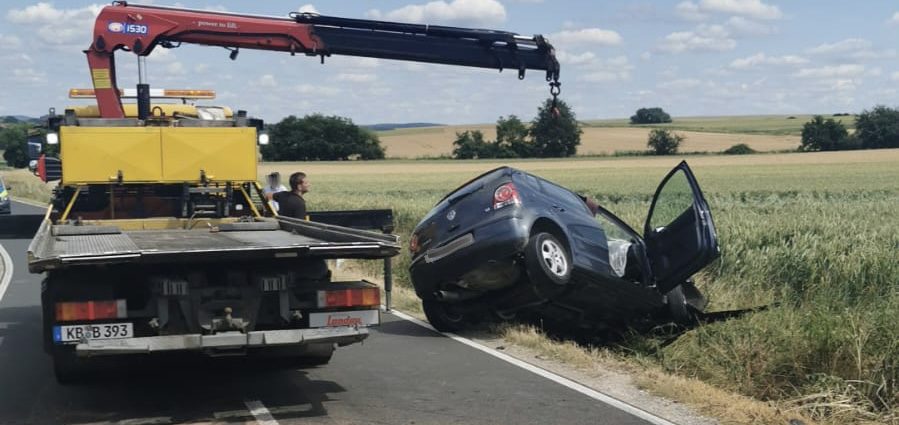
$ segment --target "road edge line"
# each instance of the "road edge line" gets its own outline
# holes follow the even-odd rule
[[[279,425],[279,421],[275,420],[271,413],[261,401],[257,400],[244,400],[244,403],[250,413],[256,420],[257,424],[262,425]]]
[[[392,309],[388,312],[395,316],[447,337],[518,367],[526,370],[575,391],[656,425],[677,425],[676,423],[621,400],[570,379],[497,350],[453,333],[438,331],[428,323],[402,312]]]
[[[13,275],[14,269],[13,263],[8,253],[4,247],[0,244],[0,260],[3,264],[3,274],[0,278],[0,300],[1,302],[10,284]]]
[[[48,203],[42,203],[37,201],[16,197],[10,197],[10,199],[14,202],[16,202],[34,207],[45,208],[49,205],[49,201]]]

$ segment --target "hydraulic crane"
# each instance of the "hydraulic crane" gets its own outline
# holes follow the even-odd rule
[[[525,37],[511,32],[342,18],[295,12],[283,18],[143,5],[133,5],[120,1],[102,9],[95,22],[92,44],[86,52],[101,118],[124,118],[116,76],[114,55],[117,50],[127,50],[143,59],[157,47],[174,48],[186,43],[225,47],[232,51],[231,58],[236,58],[240,48],[279,51],[323,58],[332,55],[343,55],[489,68],[501,70],[509,68],[517,70],[519,78],[524,78],[527,69],[544,70],[553,96],[558,95],[560,69],[553,46],[542,36]],[[141,81],[138,87],[138,110],[142,120],[149,114],[149,88],[140,72]]]

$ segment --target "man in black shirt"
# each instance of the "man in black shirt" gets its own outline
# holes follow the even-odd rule
[[[310,185],[309,181],[305,173],[300,172],[292,173],[289,179],[290,191],[285,191],[274,194],[273,199],[278,202],[279,207],[278,214],[283,216],[301,219],[306,219],[306,204],[303,195],[309,191]]]

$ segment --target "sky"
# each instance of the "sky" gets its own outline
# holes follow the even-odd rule
[[[899,106],[899,1],[768,0],[581,1],[569,0],[472,0],[234,1],[183,1],[179,3],[156,0],[152,3],[200,9],[281,16],[293,11],[314,11],[323,15],[505,30],[525,35],[544,34],[555,47],[561,64],[562,97],[581,119],[625,118],[641,107],[660,106],[674,116],[702,116],[857,112],[880,104]],[[155,88],[215,89],[219,97],[212,103],[244,110],[271,123],[289,115],[320,113],[348,117],[358,124],[394,122],[429,122],[451,124],[489,123],[511,114],[530,121],[549,92],[541,71],[532,71],[520,82],[515,72],[361,58],[333,56],[320,65],[318,59],[275,52],[242,50],[236,62],[229,59],[227,51],[219,47],[185,45],[176,49],[157,49],[147,58],[149,83]],[[84,51],[89,45],[95,16],[105,4],[76,1],[41,2],[13,0],[0,4],[0,115],[41,116],[52,106],[59,110],[88,101],[67,99],[67,89],[91,87]],[[116,54],[119,87],[134,87],[137,81],[136,56],[121,51]]]

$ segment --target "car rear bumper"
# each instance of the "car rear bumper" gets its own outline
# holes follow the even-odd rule
[[[331,328],[254,331],[245,333],[235,332],[227,332],[214,335],[189,334],[106,340],[95,340],[79,343],[75,347],[76,354],[84,357],[91,356],[133,354],[175,351],[218,350],[230,350],[248,348],[299,346],[310,344],[333,343],[341,346],[363,341],[370,334],[366,328],[346,327],[333,327]]]
[[[10,214],[11,212],[11,205],[10,201],[6,201],[4,202],[0,202],[0,214]]]
[[[481,225],[439,246],[430,249],[416,259],[410,267],[412,281],[418,296],[424,299],[432,299],[442,282],[452,281],[490,261],[505,260],[523,251],[529,236],[529,227],[522,218],[515,216],[507,216]]]

